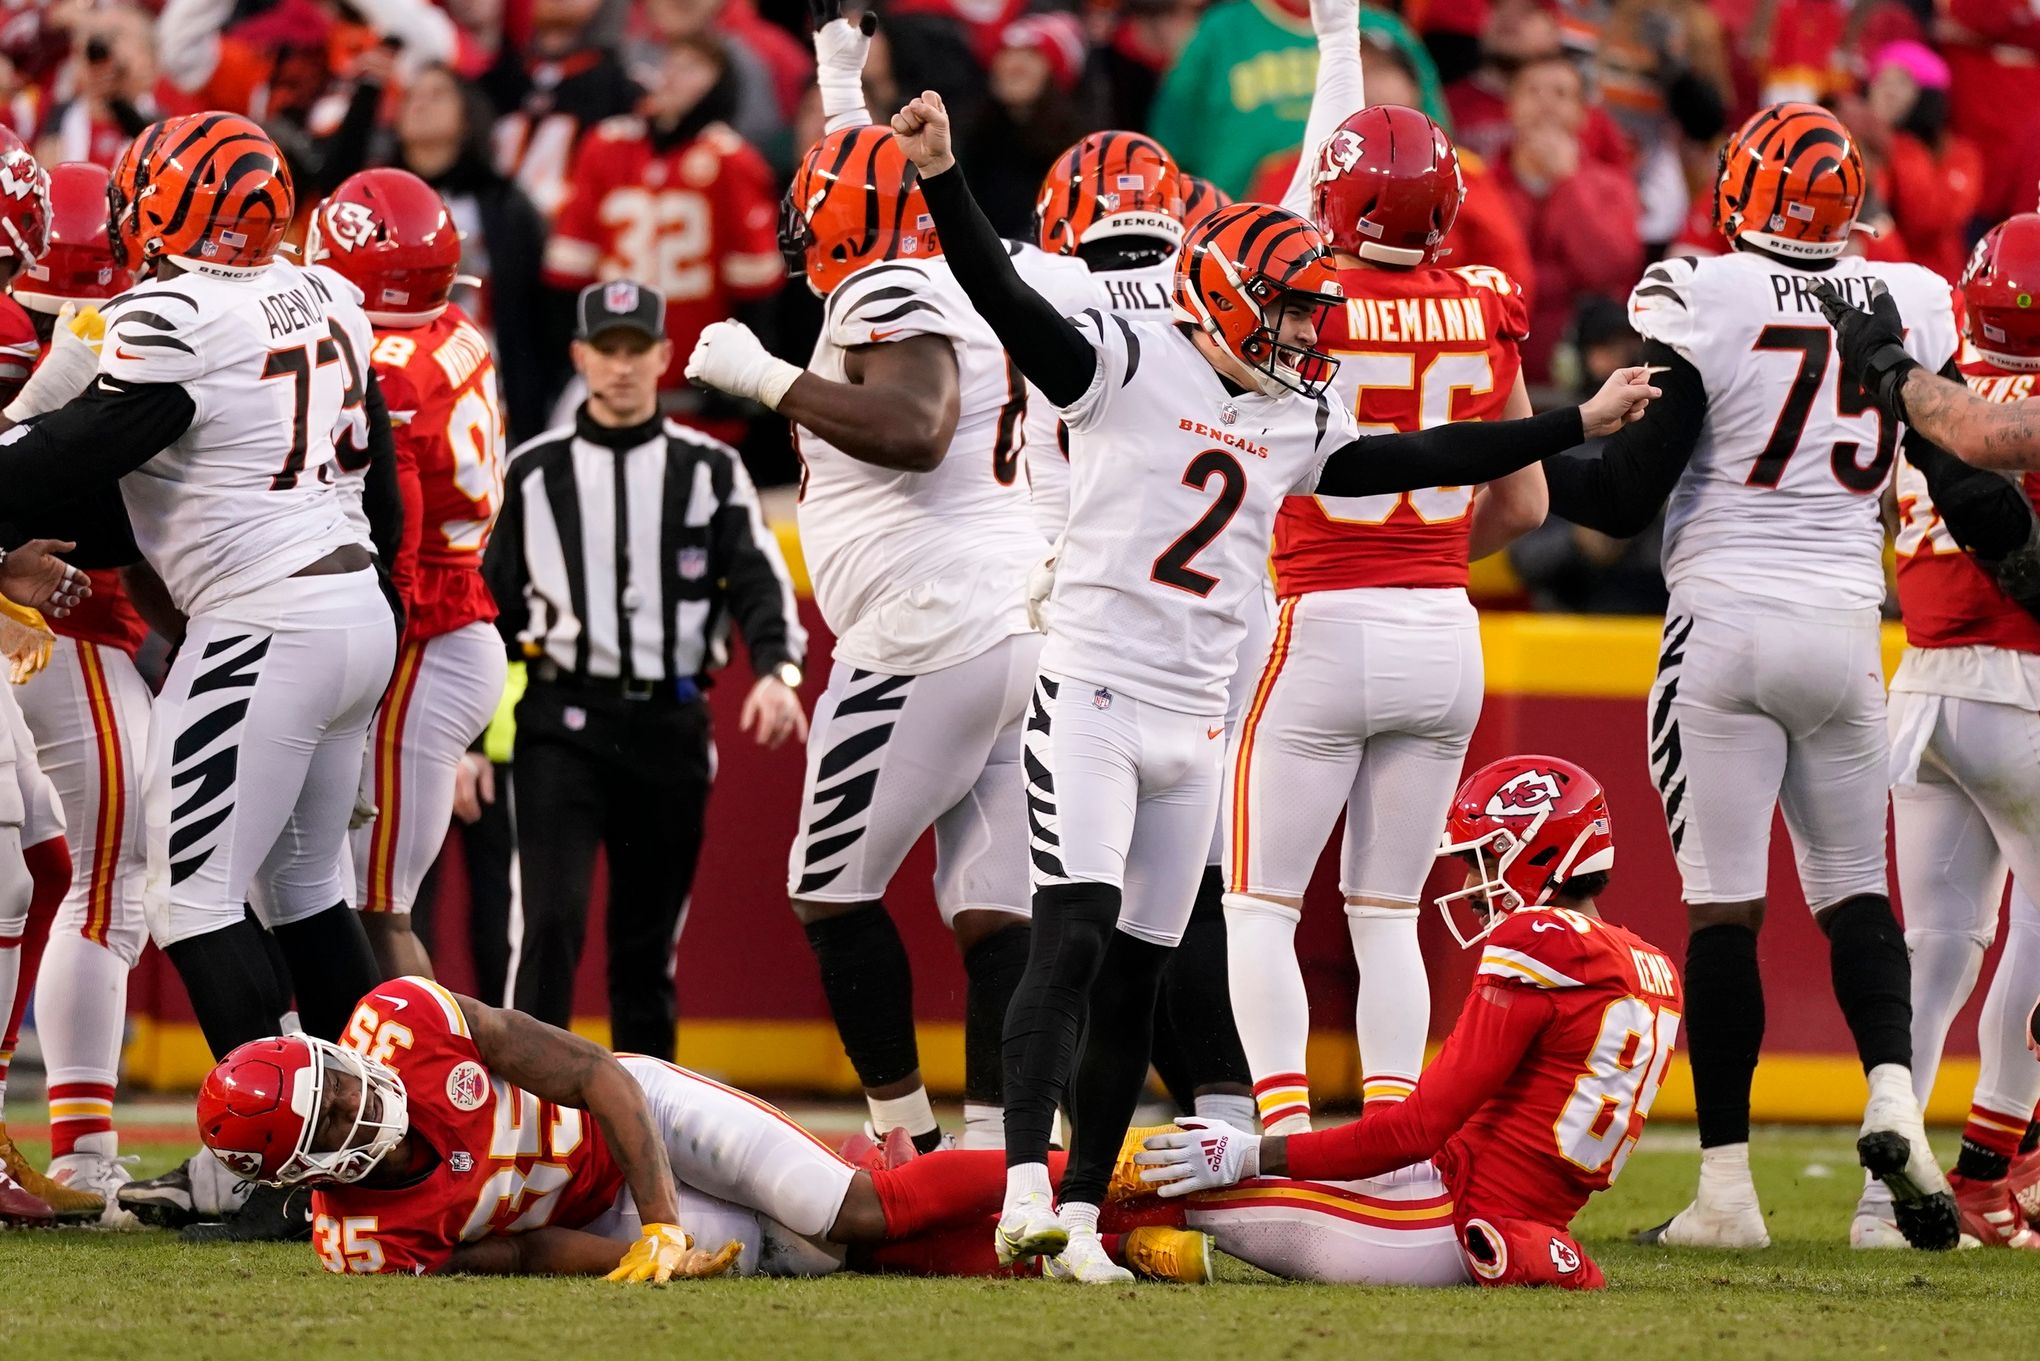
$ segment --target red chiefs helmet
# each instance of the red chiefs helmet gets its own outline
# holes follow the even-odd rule
[[[1393,105],[1367,107],[1347,118],[1319,148],[1312,178],[1313,219],[1333,250],[1383,264],[1405,268],[1434,263],[1446,253],[1443,244],[1464,199],[1465,185],[1455,148],[1445,131],[1419,110]]]
[[[133,286],[133,274],[114,257],[107,220],[108,171],[86,162],[67,162],[49,171],[51,213],[48,250],[17,275],[10,292],[26,309],[55,314],[65,303],[111,299]]]
[[[402,1081],[392,1070],[357,1053],[312,1036],[297,1034],[249,1042],[230,1052],[206,1078],[196,1099],[200,1139],[232,1172],[246,1179],[284,1187],[310,1181],[355,1182],[368,1173],[404,1136],[408,1129],[407,1099]],[[337,1078],[353,1078],[353,1107],[345,1135],[332,1150],[314,1148],[327,1119]]]
[[[0,260],[12,260],[14,272],[40,257],[49,245],[51,211],[48,175],[12,131],[0,126]]]
[[[1961,280],[1965,337],[1984,359],[2003,369],[2040,372],[2040,213],[2024,213],[2012,217],[1988,231],[1975,247]]]
[[[1543,906],[1567,879],[1610,869],[1615,861],[1610,818],[1603,786],[1581,767],[1553,756],[1525,755],[1495,761],[1468,776],[1454,796],[1438,855],[1469,857],[1476,872],[1475,883],[1435,899],[1455,939],[1466,948],[1488,935],[1508,913]],[[1462,933],[1450,909],[1453,902],[1483,900],[1488,912],[1486,924],[1470,936]]]
[[[442,315],[459,274],[462,238],[439,193],[410,172],[393,167],[361,171],[345,180],[315,208],[306,237],[306,263],[328,265],[363,291],[367,315],[376,325],[399,327],[422,326]]]

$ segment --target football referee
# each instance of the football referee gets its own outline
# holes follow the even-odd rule
[[[608,989],[614,1049],[672,1059],[676,1042],[675,952],[698,853],[714,759],[705,689],[709,673],[726,661],[729,624],[742,632],[756,680],[744,702],[738,725],[768,748],[806,737],[806,720],[795,694],[806,643],[787,570],[744,467],[731,447],[660,417],[657,385],[671,358],[664,297],[648,286],[618,279],[590,286],[579,294],[571,359],[590,390],[571,427],[548,431],[515,452],[484,572],[501,610],[499,626],[513,657],[528,661],[529,685],[516,710],[513,806],[521,867],[522,913],[512,919],[511,1005],[549,1023],[566,1026],[584,937],[595,849],[604,846],[609,864]]]

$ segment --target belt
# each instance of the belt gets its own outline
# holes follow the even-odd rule
[[[701,688],[693,678],[647,680],[588,676],[560,669],[554,662],[535,663],[530,677],[533,681],[566,690],[635,702],[683,705],[692,703],[701,696]]]

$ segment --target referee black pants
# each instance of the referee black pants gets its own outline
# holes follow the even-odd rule
[[[517,707],[513,761],[523,917],[511,1004],[541,1020],[564,1028],[571,1018],[574,977],[584,944],[595,852],[598,844],[606,850],[609,874],[607,922],[608,988],[613,1050],[673,1059],[678,1018],[673,975],[678,937],[697,861],[710,778],[709,713],[703,701],[640,700],[534,681]]]

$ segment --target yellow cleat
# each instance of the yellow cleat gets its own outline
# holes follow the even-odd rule
[[[1146,1139],[1155,1135],[1179,1131],[1177,1126],[1172,1123],[1155,1126],[1130,1128],[1124,1139],[1107,1188],[1107,1202],[1114,1202],[1147,1197],[1156,1193],[1140,1179],[1141,1167],[1134,1162],[1135,1155],[1142,1151]]]
[[[1123,1255],[1126,1265],[1144,1279],[1199,1285],[1211,1283],[1215,1278],[1212,1236],[1200,1231],[1159,1226],[1144,1226],[1131,1230],[1124,1238]]]
[[[105,1210],[105,1200],[101,1195],[82,1191],[51,1180],[28,1162],[4,1130],[0,1126],[0,1167],[25,1190],[51,1207],[59,1221],[97,1220]]]

